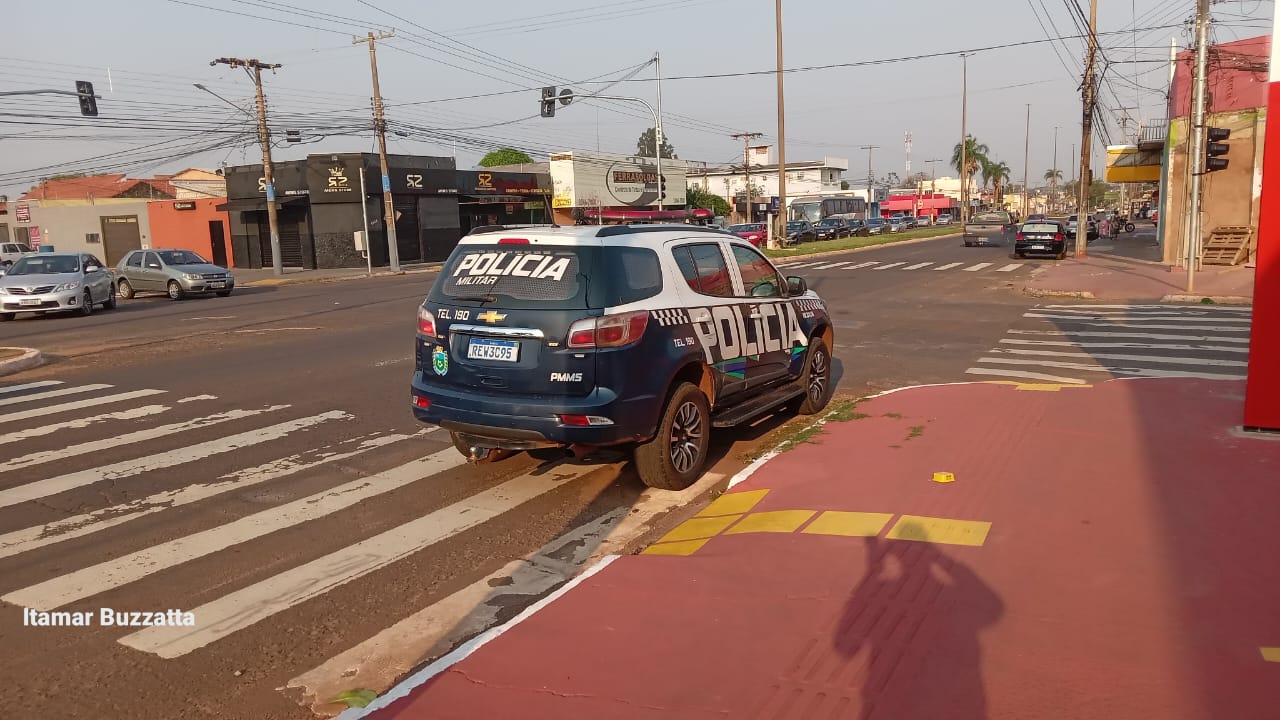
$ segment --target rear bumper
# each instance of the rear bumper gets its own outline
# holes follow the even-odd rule
[[[1052,254],[1056,255],[1063,252],[1066,244],[1065,241],[1024,241],[1015,242],[1015,252],[1031,254],[1035,253]],[[1034,249],[1037,245],[1049,249]]]
[[[516,396],[447,387],[425,382],[421,370],[413,374],[411,389],[414,398],[422,397],[431,401],[428,408],[412,406],[414,417],[422,422],[465,434],[483,444],[485,439],[493,441],[493,447],[506,446],[534,447],[577,444],[588,445],[611,445],[646,440],[654,435],[662,398],[644,396],[622,400],[611,389],[598,387],[585,397]],[[558,416],[563,414],[596,416],[610,419],[613,425],[565,426]]]

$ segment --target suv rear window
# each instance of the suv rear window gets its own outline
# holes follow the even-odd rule
[[[515,304],[551,309],[605,308],[637,301],[659,294],[662,288],[662,273],[656,252],[647,248],[537,245],[486,245],[460,245],[447,261],[430,293],[432,302],[484,302],[488,296],[501,305]]]

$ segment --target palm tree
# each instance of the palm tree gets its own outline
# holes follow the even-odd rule
[[[1050,182],[1051,187],[1050,198],[1050,207],[1054,206],[1056,202],[1058,184],[1063,178],[1063,173],[1057,168],[1046,170],[1044,175],[1044,179]]]
[[[966,195],[963,189],[967,189],[973,178],[988,160],[989,147],[985,144],[977,142],[972,135],[968,135],[965,140],[964,157],[964,163],[966,167],[961,167],[961,157],[962,153],[961,144],[957,143],[954,148],[951,163],[957,170],[961,176],[962,182],[962,195]]]
[[[1003,202],[1004,191],[1011,174],[1011,168],[1003,161],[991,162],[984,171],[984,174],[989,172],[994,185],[997,206],[1001,206]]]

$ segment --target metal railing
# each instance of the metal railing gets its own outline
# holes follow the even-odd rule
[[[1168,123],[1167,119],[1161,118],[1162,119],[1152,120],[1147,122],[1142,125],[1140,131],[1140,142],[1162,142],[1166,140],[1168,133]]]

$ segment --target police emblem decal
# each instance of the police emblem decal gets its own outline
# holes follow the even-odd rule
[[[442,376],[447,373],[449,364],[447,350],[443,347],[437,346],[432,353],[432,365],[436,374]]]

